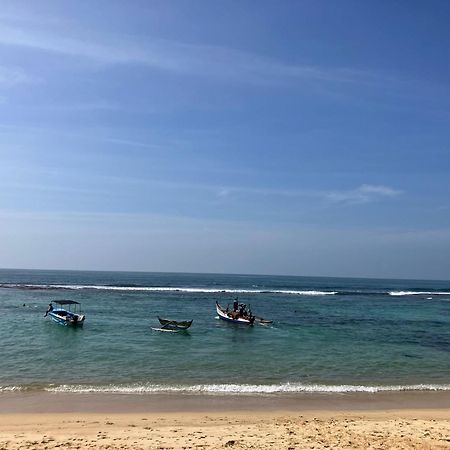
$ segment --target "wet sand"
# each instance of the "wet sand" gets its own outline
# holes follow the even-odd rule
[[[69,394],[39,393],[5,393],[0,395],[0,449],[52,449],[56,448],[101,449],[315,449],[334,448],[357,449],[371,448],[384,449],[450,449],[450,394],[445,392],[425,392],[328,395],[269,396],[265,397],[236,396]]]

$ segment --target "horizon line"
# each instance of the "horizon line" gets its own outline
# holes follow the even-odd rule
[[[151,274],[205,275],[212,275],[225,276],[229,275],[234,276],[245,276],[266,277],[268,276],[292,278],[322,278],[345,279],[375,280],[398,281],[423,281],[450,282],[450,279],[422,278],[424,279],[414,278],[391,278],[371,276],[342,276],[320,275],[297,275],[265,273],[238,273],[216,272],[195,272],[173,271],[161,271],[139,270],[116,270],[94,269],[53,269],[43,268],[39,269],[35,268],[0,267],[0,271],[40,271],[63,272],[89,272],[112,273],[128,273]]]

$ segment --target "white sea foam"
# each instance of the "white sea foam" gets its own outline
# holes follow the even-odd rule
[[[20,391],[24,390],[24,387],[22,386],[0,386],[0,392],[13,392]]]
[[[120,286],[98,285],[58,284],[25,284],[3,283],[0,287],[7,288],[32,289],[55,290],[89,290],[135,292],[172,292],[214,294],[222,293],[234,295],[241,294],[280,294],[285,295],[316,296],[343,295],[368,294],[398,296],[437,296],[450,295],[450,291],[414,291],[408,290],[390,291],[371,293],[372,292],[338,291],[332,290],[328,291],[311,289],[273,289],[253,288],[249,289],[243,288],[224,288],[216,287],[212,288],[206,287],[146,286]]]
[[[450,292],[439,292],[419,291],[391,291],[390,290],[389,295],[394,296],[402,296],[423,295],[428,295],[426,296],[435,295],[450,295]]]
[[[310,290],[306,291],[286,290],[271,290],[270,293],[277,293],[286,294],[301,295],[316,296],[335,295],[339,293],[336,291],[320,291]],[[266,291],[259,291],[262,292],[268,292]]]
[[[75,385],[64,385],[46,388],[47,391],[54,392],[77,393],[106,393],[129,394],[174,393],[235,395],[244,394],[272,394],[295,393],[355,393],[359,392],[366,393],[410,391],[450,391],[450,385],[423,384],[409,385],[372,386],[356,385],[333,385],[311,384],[286,383],[284,384],[261,385],[241,384],[209,384],[168,386],[166,385],[119,385],[97,386]]]
[[[256,294],[260,293],[301,295],[312,296],[336,295],[337,291],[297,290],[269,289],[240,289],[218,288],[184,287],[160,286],[118,286],[96,285],[80,285],[58,284],[3,284],[2,287],[33,289],[55,289],[78,290],[85,290],[89,289],[94,290],[123,291],[162,292],[175,292],[198,293],[219,293],[242,294]]]

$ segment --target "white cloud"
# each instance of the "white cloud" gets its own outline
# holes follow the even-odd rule
[[[217,192],[220,197],[230,197],[233,193],[238,194],[251,195],[268,196],[292,198],[306,198],[319,199],[332,202],[338,204],[360,204],[380,200],[384,198],[393,198],[403,193],[403,191],[397,190],[388,186],[363,184],[357,188],[351,190],[331,191],[326,191],[310,189],[288,189],[266,188],[243,187],[233,186],[223,186],[219,188]]]
[[[366,203],[384,198],[390,198],[395,197],[403,193],[403,192],[384,185],[372,185],[364,184],[355,189],[344,191],[334,191],[325,194],[325,198],[335,203],[351,204]]]
[[[357,189],[362,193],[370,195],[378,195],[391,197],[394,196],[401,194],[402,192],[386,186],[380,185],[370,185],[364,184]]]

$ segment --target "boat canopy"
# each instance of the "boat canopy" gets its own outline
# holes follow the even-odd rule
[[[53,303],[61,305],[79,304],[81,303],[71,300],[56,300],[51,302]]]

